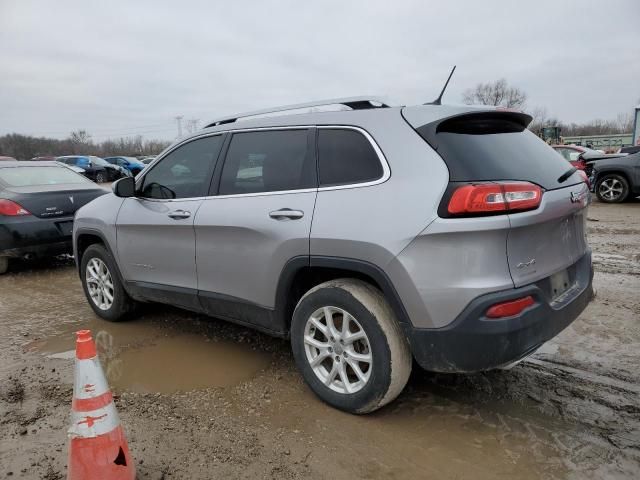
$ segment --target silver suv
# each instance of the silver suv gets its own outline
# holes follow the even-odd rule
[[[505,366],[525,357],[566,327],[580,314],[592,297],[592,258],[585,236],[586,209],[591,197],[582,177],[541,140],[526,129],[531,117],[521,112],[462,106],[424,105],[393,108],[376,99],[356,98],[291,106],[221,119],[166,149],[141,175],[117,181],[111,194],[100,197],[78,211],[74,227],[74,246],[80,277],[90,305],[100,317],[114,322],[130,317],[141,302],[161,302],[238,323],[290,340],[297,365],[310,388],[330,405],[353,413],[369,413],[392,401],[405,387],[414,358],[423,369],[442,372],[471,372]],[[342,104],[342,110],[281,115],[282,111],[332,104]]]

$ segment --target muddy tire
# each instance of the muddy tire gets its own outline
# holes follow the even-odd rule
[[[402,331],[391,308],[380,291],[368,283],[354,279],[339,279],[323,283],[308,291],[298,302],[293,315],[291,330],[291,343],[296,364],[307,384],[319,398],[334,407],[351,413],[364,414],[378,409],[395,399],[404,388],[411,372],[412,358],[407,340]]]
[[[8,271],[9,261],[8,257],[0,256],[0,276]]]
[[[595,191],[599,200],[605,203],[619,203],[625,201],[629,194],[629,186],[628,182],[624,176],[617,174],[606,174],[598,179]]]
[[[128,295],[124,289],[114,260],[104,246],[99,244],[93,244],[86,249],[81,259],[80,274],[84,291],[89,304],[96,314],[103,319],[115,322],[128,319],[135,310],[136,304]]]

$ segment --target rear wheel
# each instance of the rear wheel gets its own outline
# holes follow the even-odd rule
[[[0,275],[5,273],[8,271],[8,267],[9,261],[8,257],[0,256]]]
[[[96,182],[99,183],[103,183],[107,181],[107,179],[105,173],[101,172],[98,172],[96,176]]]
[[[618,174],[606,174],[599,179],[596,186],[596,193],[599,200],[606,203],[616,203],[623,202],[628,197],[629,191],[629,186],[626,178]]]
[[[80,270],[82,283],[85,294],[90,305],[96,314],[105,320],[114,321],[124,320],[134,311],[136,304],[128,295],[124,289],[117,273],[115,262],[105,247],[99,244],[94,244],[87,248],[82,257]]]
[[[306,382],[318,397],[336,408],[353,413],[368,413],[380,408],[395,399],[405,386],[411,370],[412,358],[407,341],[392,311],[381,292],[369,284],[356,279],[340,279],[321,284],[306,293],[299,302],[294,311],[291,330],[291,342],[296,363]]]

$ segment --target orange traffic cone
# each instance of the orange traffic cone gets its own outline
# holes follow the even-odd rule
[[[77,331],[75,373],[72,409],[72,425],[69,430],[70,444],[68,464],[68,480],[135,480],[135,468],[132,461],[125,436],[114,404],[112,395],[97,356],[96,347],[89,330]]]

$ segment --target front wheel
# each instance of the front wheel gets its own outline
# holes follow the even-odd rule
[[[334,407],[352,413],[368,413],[378,409],[395,399],[405,386],[411,372],[412,358],[408,343],[390,307],[379,290],[365,282],[353,279],[340,279],[324,283],[313,288],[302,297],[294,311],[291,329],[291,340],[295,361],[306,382],[318,397]]]
[[[599,179],[596,186],[596,194],[599,200],[606,203],[619,203],[624,201],[627,197],[629,193],[629,186],[626,178],[618,174],[606,174]]]
[[[126,319],[130,313],[134,311],[136,304],[128,295],[123,287],[117,272],[114,260],[104,246],[97,243],[88,247],[82,256],[80,274],[85,295],[91,307],[97,315],[106,320],[113,321],[118,321]]]

